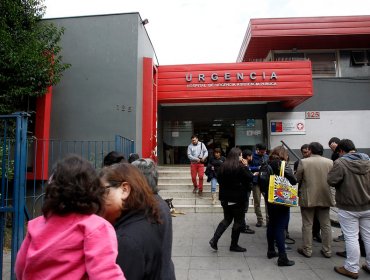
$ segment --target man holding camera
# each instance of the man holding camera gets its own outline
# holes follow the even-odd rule
[[[192,135],[191,139],[191,143],[188,147],[187,151],[187,155],[191,163],[191,174],[193,186],[194,186],[193,193],[195,193],[198,191],[199,196],[202,196],[203,190],[204,164],[208,156],[208,152],[206,147],[205,144],[199,141],[197,135]],[[197,174],[199,179],[199,183],[197,183]]]

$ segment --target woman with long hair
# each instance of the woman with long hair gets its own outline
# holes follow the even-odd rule
[[[288,226],[289,222],[290,214],[290,207],[287,206],[274,204],[267,202],[267,209],[269,216],[269,222],[267,226],[267,236],[268,248],[267,257],[270,259],[278,256],[278,266],[291,266],[295,264],[295,262],[288,259],[287,256],[285,246],[285,231]],[[271,152],[269,158],[269,163],[275,175],[279,175],[282,161],[288,161],[288,151],[282,146],[276,146]],[[297,181],[295,177],[291,168],[286,163],[284,171],[284,177],[286,177],[292,185],[296,185]],[[278,254],[276,253],[275,248],[275,241],[278,249]],[[267,195],[265,193],[265,200],[268,201]]]
[[[107,167],[103,168],[100,174],[101,181],[107,192],[107,197],[103,214],[104,217],[113,224],[116,230],[118,241],[118,251],[117,264],[124,270],[126,278],[138,280],[143,279],[161,279],[161,270],[163,229],[158,202],[155,198],[146,178],[138,168],[128,163],[120,163]]]
[[[125,279],[120,268],[116,263],[117,251],[117,239],[114,229],[111,224],[101,217],[97,216],[104,207],[104,201],[105,191],[102,187],[96,172],[90,163],[76,155],[71,155],[58,162],[46,187],[45,200],[42,208],[43,216],[29,221],[26,238],[23,242],[16,259],[15,271],[17,279]]]
[[[253,176],[248,167],[247,161],[242,161],[242,151],[238,148],[232,148],[226,158],[217,175],[217,179],[219,184],[219,199],[223,208],[224,218],[219,224],[215,232],[213,237],[209,242],[210,246],[215,250],[218,250],[218,241],[224,232],[232,222],[234,220],[231,237],[230,251],[239,252],[245,252],[247,248],[240,247],[238,244],[239,237],[245,216],[245,204],[248,198],[248,194],[251,190],[251,184]]]

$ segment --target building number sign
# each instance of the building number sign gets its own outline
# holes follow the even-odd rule
[[[306,111],[305,116],[306,119],[320,119],[320,112],[318,111]]]

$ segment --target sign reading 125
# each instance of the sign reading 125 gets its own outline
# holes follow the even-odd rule
[[[318,111],[306,111],[305,116],[306,119],[320,119],[320,112]]]

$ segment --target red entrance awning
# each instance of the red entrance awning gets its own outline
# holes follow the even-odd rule
[[[294,107],[313,95],[312,90],[312,73],[310,61],[285,61],[281,62],[261,62],[239,63],[183,65],[158,66],[158,103],[191,103],[214,102],[234,102],[257,101],[282,101],[286,107]]]

